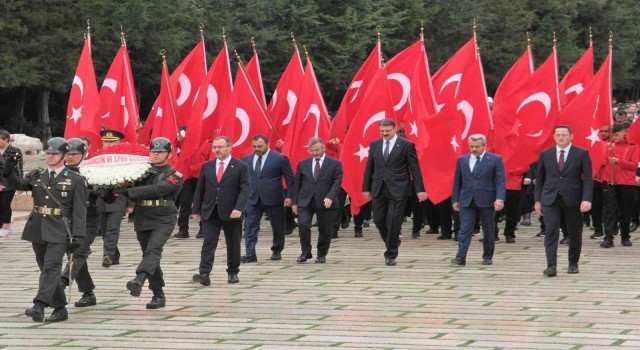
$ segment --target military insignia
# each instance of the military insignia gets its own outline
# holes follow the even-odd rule
[[[62,197],[65,198],[67,197],[67,193],[69,192],[65,191],[62,191],[61,194]]]
[[[166,179],[170,182],[175,185],[176,184],[178,183],[179,179],[175,177],[173,176],[175,175],[171,175]]]
[[[154,141],[154,146],[156,147],[160,147],[160,142],[156,141],[155,143]]]
[[[176,170],[174,174],[180,178],[184,177],[182,176],[184,175],[180,172]]]

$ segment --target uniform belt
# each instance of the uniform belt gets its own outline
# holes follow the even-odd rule
[[[35,212],[39,214],[46,215],[60,216],[64,213],[63,209],[59,208],[48,208],[35,206],[33,210]]]
[[[175,205],[175,202],[171,200],[139,200],[136,204],[145,207],[162,207],[166,206]]]

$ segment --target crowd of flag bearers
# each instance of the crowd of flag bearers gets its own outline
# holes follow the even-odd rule
[[[75,307],[94,306],[98,301],[85,263],[93,240],[99,231],[104,240],[102,267],[119,264],[117,238],[123,214],[129,212],[144,256],[126,287],[132,296],[140,296],[146,283],[153,293],[148,309],[166,306],[160,262],[164,245],[178,225],[177,238],[190,238],[190,215],[198,224],[197,238],[204,238],[199,269],[192,281],[208,286],[221,230],[227,243],[228,283],[238,283],[239,264],[256,262],[257,229],[263,214],[268,214],[273,232],[271,261],[281,260],[286,237],[298,226],[302,253],[296,262],[305,263],[314,256],[311,239],[312,216],[316,216],[319,233],[315,263],[327,262],[331,241],[354,213],[355,237],[361,237],[365,220],[372,218],[385,245],[385,265],[395,266],[399,251],[402,221],[408,211],[415,218],[411,237],[418,238],[424,222],[442,229],[439,239],[457,239],[460,246],[451,263],[464,266],[472,234],[480,222],[484,231],[482,264],[493,264],[493,241],[499,237],[495,218],[506,216],[505,236],[507,243],[515,243],[515,230],[522,214],[530,214],[533,208],[546,218],[545,243],[547,254],[546,276],[556,276],[557,229],[566,227],[571,245],[568,273],[578,273],[582,226],[576,220],[591,209],[594,224],[603,220],[603,247],[613,247],[613,235],[620,229],[623,246],[629,246],[630,193],[635,193],[639,156],[632,129],[625,138],[625,127],[615,123],[609,140],[599,131],[612,125],[611,92],[612,43],[601,67],[594,75],[592,44],[560,82],[558,78],[558,55],[554,39],[553,51],[538,69],[534,69],[531,45],[507,73],[491,100],[486,91],[481,57],[475,33],[435,74],[431,75],[422,33],[416,42],[384,63],[380,34],[368,58],[348,86],[339,109],[332,118],[325,105],[310,56],[305,48],[306,68],[293,38],[293,54],[267,105],[256,48],[247,66],[237,55],[238,71],[233,81],[227,40],[207,72],[204,36],[171,75],[163,55],[160,92],[143,126],[139,119],[132,73],[125,38],[98,93],[91,55],[91,34],[87,35],[71,89],[64,138],[49,139],[47,150],[47,169],[8,182],[17,188],[33,190],[35,207],[27,226],[42,275],[38,297],[26,314],[36,320],[60,321],[67,318],[63,286],[77,281],[83,295]],[[93,190],[79,173],[82,159],[101,147],[120,142],[147,145],[154,173],[130,187],[107,191]],[[67,252],[74,255],[63,277],[60,266],[46,259],[61,258]],[[43,229],[45,222],[55,221],[60,235],[54,239]],[[64,203],[45,203],[43,197],[64,199]],[[54,313],[45,319],[44,307],[54,307]],[[80,153],[80,160],[67,159],[63,156]],[[240,247],[244,230],[245,255]],[[572,171],[563,180],[562,171]]]

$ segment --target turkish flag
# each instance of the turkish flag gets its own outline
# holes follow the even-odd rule
[[[150,137],[150,141],[158,137],[164,137],[170,140],[173,146],[172,149],[172,153],[173,157],[171,161],[172,166],[177,162],[176,154],[177,136],[176,114],[175,109],[175,103],[171,94],[171,89],[167,65],[165,60],[163,60],[162,72],[160,86],[160,91],[150,115],[154,116],[154,122]]]
[[[223,135],[229,137],[233,143],[232,155],[239,158],[244,156],[252,152],[251,143],[251,138],[257,134],[268,134],[271,130],[270,120],[265,109],[256,92],[253,88],[243,65],[239,63],[231,102],[221,118],[219,120],[219,135]]]
[[[90,154],[102,147],[102,141],[99,135],[100,129],[100,124],[98,116],[98,112],[100,108],[100,101],[92,59],[91,50],[91,35],[87,34],[81,55],[78,64],[70,91],[64,135],[65,139],[82,136],[88,137],[90,141]]]
[[[294,52],[277,85],[268,107],[268,114],[273,117],[273,121],[275,128],[267,135],[271,141],[271,147],[275,148],[276,144],[276,140],[285,138],[294,113],[299,96],[302,81],[303,81],[304,70],[297,46],[294,46]]]
[[[594,77],[593,68],[594,63],[593,54],[593,49],[591,45],[589,47],[583,55],[564,76],[559,85],[560,92],[561,106],[563,107],[569,103],[583,91],[587,84]]]
[[[436,104],[428,65],[428,61],[422,38],[395,56],[386,64],[386,68],[388,75],[388,84],[390,88],[395,113],[398,123],[402,121],[413,113],[412,101],[419,97],[411,97],[416,94],[420,94],[419,98],[426,103],[427,111],[430,115],[436,113]]]
[[[438,111],[447,103],[454,101],[459,90],[460,82],[464,72],[476,61],[476,44],[474,36],[453,55],[432,77],[432,82],[435,94],[435,98],[438,104]]]
[[[204,36],[194,48],[172,73],[170,79],[172,89],[171,93],[175,99],[175,108],[177,115],[176,123],[181,128],[187,125],[190,112],[197,90],[203,80],[207,74],[206,57],[204,42]],[[148,144],[150,135],[150,130],[155,124],[155,115],[150,114],[145,123],[140,137],[142,144]],[[156,109],[157,99],[152,109]]]
[[[496,151],[504,156],[506,171],[519,168],[525,167],[536,161],[539,153],[543,148],[551,146],[553,142],[552,136],[554,128],[557,124],[557,116],[560,109],[557,69],[557,54],[555,47],[547,60],[529,77],[507,94],[507,100],[498,105],[494,100],[494,114],[496,123],[495,136]],[[508,122],[498,129],[498,119]]]
[[[563,108],[558,117],[558,124],[570,126],[574,135],[572,143],[589,151],[591,158],[593,169],[593,174],[596,174],[600,167],[605,161],[606,153],[602,151],[605,144],[600,137],[599,132],[601,126],[610,126],[612,122],[611,81],[611,74],[612,54],[610,50],[608,55],[605,59],[601,67],[593,78],[585,86],[584,90]],[[630,128],[626,139],[632,142],[630,136],[634,138]]]
[[[125,135],[123,142],[138,143],[137,128],[139,121],[138,108],[134,83],[126,43],[123,38],[122,44],[113,61],[104,80],[99,94],[101,103],[101,108],[99,114],[102,123],[107,129],[120,131]]]
[[[349,195],[351,202],[351,212],[357,214],[361,206],[368,201],[363,195],[363,176],[369,154],[370,143],[380,137],[379,122],[383,119],[396,119],[393,103],[387,78],[388,74],[384,65],[376,74],[366,92],[361,106],[353,120],[345,138],[340,156],[344,171],[342,186]]]
[[[232,97],[232,84],[229,57],[226,42],[211,66],[207,75],[201,84],[196,95],[187,124],[184,140],[181,145],[181,151],[179,157],[178,168],[187,178],[191,175],[198,175],[191,171],[191,163],[192,159],[198,152],[204,142],[213,139],[214,131],[222,114]]]
[[[329,117],[315,74],[313,67],[312,62],[308,59],[300,93],[300,98],[297,105],[296,112],[290,127],[291,132],[287,133],[283,149],[283,153],[289,157],[293,169],[297,169],[297,164],[301,160],[309,157],[307,144],[310,138],[314,137],[323,139],[328,146],[328,140],[332,139]]]
[[[422,151],[418,153],[421,171],[423,175],[423,179],[428,198],[435,204],[439,203],[447,198],[451,197],[457,157],[463,154],[468,148],[466,143],[460,133],[462,120],[455,103],[448,103],[443,106],[442,110],[424,121],[424,127],[427,131],[426,146]]]
[[[248,75],[265,109],[267,108],[265,94],[261,72],[259,60],[257,52],[254,46],[254,53],[252,57],[245,67]]]
[[[380,69],[382,61],[381,45],[379,40],[367,59],[355,75],[343,97],[341,104],[332,122],[332,128],[337,138],[344,140],[348,129],[351,123],[362,103],[364,95],[374,76]]]

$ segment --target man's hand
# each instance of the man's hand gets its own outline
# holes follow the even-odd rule
[[[298,209],[297,205],[293,204],[292,206],[292,210],[295,215],[299,214],[298,213]]]
[[[452,205],[453,210],[455,211],[459,211],[460,207],[459,206],[459,202],[453,202]]]
[[[276,143],[276,148],[281,150],[284,145],[284,141],[282,139],[278,139]]]
[[[291,198],[285,198],[284,202],[284,206],[286,207],[290,207],[292,205],[292,201]]]
[[[372,199],[371,193],[369,192],[363,192],[363,197],[364,195],[365,199],[370,200]]]
[[[340,139],[338,138],[334,138],[328,141],[329,144],[336,145],[340,144]]]
[[[3,191],[6,187],[2,185],[0,185],[0,191]]]
[[[419,203],[420,202],[426,201],[427,197],[427,196],[426,192],[420,192],[416,193]]]
[[[539,214],[539,215],[542,214],[541,207],[541,202],[535,202],[534,204],[534,208],[535,212]]]
[[[84,240],[84,237],[78,237],[74,236],[69,246],[68,250],[72,253],[76,251],[82,244]]]
[[[197,222],[200,222],[201,220],[201,216],[198,214],[193,214],[192,217],[193,220]]]
[[[502,210],[504,206],[504,201],[502,200],[496,200],[494,203],[494,209],[496,212]]]
[[[325,198],[324,201],[324,205],[326,209],[330,208],[332,204],[332,200],[328,198]]]
[[[133,213],[134,209],[134,207],[127,207],[126,209],[126,213],[129,214]]]
[[[233,219],[237,219],[241,217],[242,215],[242,211],[237,210],[233,210],[230,215],[230,218]]]
[[[584,213],[585,212],[589,211],[591,208],[591,202],[586,201],[582,201],[580,207],[580,211]]]
[[[122,188],[118,189],[116,189],[112,192],[115,194],[119,195],[128,196],[128,189]]]
[[[609,163],[614,164],[618,163],[619,159],[620,158],[612,157],[608,157],[608,159]]]
[[[532,181],[530,178],[524,178],[523,184],[526,185],[531,185]]]

